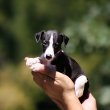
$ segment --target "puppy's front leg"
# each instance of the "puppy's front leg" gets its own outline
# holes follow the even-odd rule
[[[85,84],[86,82],[87,84],[87,80],[88,81],[86,76],[82,75],[76,79],[75,84],[75,92],[77,97],[79,98],[83,95]]]
[[[40,57],[32,58],[26,57],[25,59],[26,63],[26,67],[27,65],[32,71],[36,72],[39,68],[37,64],[38,63],[42,63],[42,61]],[[50,62],[46,62],[45,65],[50,73],[55,72],[56,71],[56,67],[55,66],[50,64]]]

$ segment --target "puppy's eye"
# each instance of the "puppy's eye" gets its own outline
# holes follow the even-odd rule
[[[56,49],[59,45],[59,43],[56,43],[54,45]]]
[[[43,41],[43,44],[46,44],[46,41]]]
[[[60,43],[55,43],[56,46],[60,45],[58,44]]]
[[[42,44],[45,46],[48,45],[48,42],[44,41],[43,42]]]

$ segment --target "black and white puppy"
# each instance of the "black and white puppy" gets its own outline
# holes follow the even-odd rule
[[[43,53],[41,57],[41,58],[45,63],[49,63],[53,65],[55,65],[57,71],[61,72],[61,73],[65,74],[71,78],[75,85],[75,91],[76,95],[82,103],[84,99],[88,97],[88,91],[89,85],[87,77],[85,76],[83,71],[81,69],[78,63],[73,59],[68,56],[63,52],[61,46],[63,42],[65,46],[66,46],[69,40],[69,38],[63,34],[53,30],[48,30],[50,31],[43,31],[36,33],[36,36],[35,37],[37,42],[39,42],[40,41],[42,45],[43,49]]]

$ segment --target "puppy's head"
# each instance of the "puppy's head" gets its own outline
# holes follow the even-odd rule
[[[46,60],[50,61],[55,57],[55,53],[56,54],[61,50],[61,46],[63,42],[65,46],[66,46],[69,40],[69,38],[63,34],[61,33],[57,33],[59,32],[52,30],[48,30],[50,31],[43,31],[36,33],[35,38],[38,43],[40,41],[43,47],[43,52],[44,52],[43,56]]]

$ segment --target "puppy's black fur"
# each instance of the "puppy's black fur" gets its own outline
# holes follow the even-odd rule
[[[71,78],[74,83],[75,83],[76,79],[80,76],[85,74],[84,73],[81,69],[79,65],[76,61],[65,54],[61,49],[61,45],[63,42],[65,46],[66,46],[69,40],[69,38],[63,34],[61,33],[59,33],[56,31],[51,30],[53,31],[42,31],[38,33],[36,33],[36,38],[37,42],[40,41],[41,41],[41,43],[43,47],[43,52],[44,54],[46,50],[49,45],[49,42],[48,41],[51,35],[53,35],[53,43],[54,55],[55,55],[53,59],[51,60],[51,64],[56,66],[56,70],[67,75],[67,76]],[[81,103],[88,97],[89,90],[88,92],[89,87],[89,83],[88,81],[85,85],[85,87],[83,93],[83,94],[79,99]]]
[[[80,76],[84,74],[84,73],[81,69],[79,65],[75,60],[70,57],[68,57],[65,53],[61,51],[61,53],[60,51],[52,61],[51,63],[52,65],[56,65],[56,70],[67,75],[67,76],[71,78],[74,83],[75,83],[76,79]],[[84,92],[83,93],[83,97],[82,95],[79,99],[81,103],[86,99],[88,98],[88,96],[89,90],[88,92],[89,87],[89,83],[88,81],[85,85]]]

